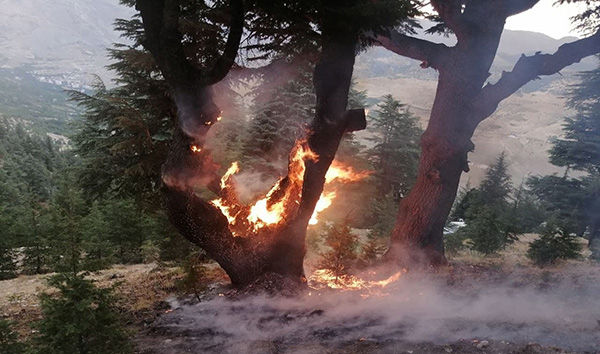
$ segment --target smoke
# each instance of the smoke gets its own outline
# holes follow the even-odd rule
[[[277,178],[273,177],[270,178],[259,172],[250,170],[251,171],[243,171],[233,176],[235,182],[235,186],[238,197],[241,202],[247,204],[254,200],[258,197],[266,194],[273,186],[277,182]]]
[[[174,352],[207,353],[323,353],[361,341],[377,343],[380,352],[400,353],[398,345],[405,343],[449,343],[461,340],[483,339],[527,344],[532,341],[546,346],[557,346],[572,350],[600,352],[600,310],[598,274],[597,268],[593,277],[586,279],[565,280],[558,282],[537,281],[527,284],[514,277],[501,282],[478,280],[468,281],[464,284],[448,284],[448,279],[429,278],[409,273],[385,289],[383,294],[363,298],[358,292],[326,291],[314,291],[298,299],[277,299],[259,296],[239,301],[230,301],[222,297],[194,305],[183,306],[158,320],[154,327],[176,339],[171,341],[171,348],[177,348]],[[166,348],[159,353],[171,353]]]

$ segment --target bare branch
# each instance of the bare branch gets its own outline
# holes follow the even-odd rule
[[[397,54],[417,60],[422,61],[421,67],[425,68],[430,67],[437,69],[444,64],[443,58],[450,49],[447,45],[432,42],[405,35],[396,31],[390,30],[389,37],[379,36],[376,39],[376,43],[389,50]]]
[[[570,65],[575,63],[588,56],[600,53],[600,30],[592,36],[573,42],[562,45],[554,54],[540,54],[539,52],[532,56],[528,56],[522,55],[515,65],[512,71],[508,72],[504,72],[496,84],[489,84],[484,87],[474,101],[473,119],[472,123],[477,124],[484,119],[491,115],[496,109],[499,103],[514,93],[520,88],[530,81],[535,79],[542,75],[551,75],[557,73],[562,69]]]

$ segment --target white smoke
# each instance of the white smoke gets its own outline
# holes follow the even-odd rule
[[[523,343],[534,342],[548,346],[557,346],[572,350],[595,352],[600,351],[600,284],[594,281],[600,274],[596,268],[595,276],[587,280],[553,282],[551,288],[545,281],[526,284],[515,278],[494,284],[487,282],[472,286],[466,284],[477,284],[477,280],[450,285],[444,280],[427,278],[410,273],[385,289],[386,294],[363,298],[357,292],[314,291],[298,299],[278,299],[263,297],[255,297],[237,301],[231,301],[221,297],[210,301],[183,307],[161,318],[154,326],[180,340],[171,343],[179,352],[202,353],[324,353],[357,341],[371,341],[386,349],[385,343],[401,343],[429,342],[441,344],[463,340],[481,339]]]

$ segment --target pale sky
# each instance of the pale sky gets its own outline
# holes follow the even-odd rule
[[[580,5],[568,4],[557,6],[553,6],[555,0],[541,0],[537,5],[530,10],[512,17],[508,19],[505,28],[513,30],[525,30],[543,33],[556,39],[559,39],[566,36],[582,36],[578,33],[570,30],[574,27],[571,23],[570,18],[585,9],[585,5]]]

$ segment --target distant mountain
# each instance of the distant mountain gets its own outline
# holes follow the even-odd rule
[[[537,52],[552,53],[556,51],[560,45],[576,40],[576,37],[566,37],[558,40],[540,33],[525,31],[518,31],[504,30],[491,72],[490,81],[496,81],[503,70],[510,71],[522,54],[531,55]],[[421,69],[418,61],[402,57],[379,47],[374,47],[358,56],[355,68],[355,76],[363,78],[382,77],[382,76],[398,78],[414,78],[426,80],[434,80],[438,77],[434,69]],[[565,83],[572,82],[574,73],[584,70],[589,70],[595,67],[596,61],[592,58],[585,58],[581,63],[577,63],[563,70],[562,75],[556,75],[529,83],[523,90],[529,92],[541,90],[556,90],[556,79]],[[417,37],[448,45],[455,45],[454,37],[433,36],[419,33]],[[427,24],[423,23],[423,28],[428,28]],[[563,85],[559,85],[559,91]]]
[[[76,108],[66,98],[63,88],[84,89],[97,74],[108,82],[112,75],[104,69],[108,61],[105,49],[115,42],[123,41],[112,29],[113,19],[130,17],[135,11],[119,4],[117,0],[0,0],[0,115],[8,119],[19,119],[31,122],[31,129],[61,134],[66,131],[65,122],[78,114]],[[465,176],[477,182],[485,171],[486,165],[501,151],[507,151],[515,181],[530,173],[547,173],[557,170],[546,161],[550,139],[561,134],[562,119],[570,113],[564,107],[564,88],[574,81],[576,71],[595,68],[596,60],[588,58],[557,75],[532,82],[502,104],[497,113],[481,124],[474,137],[476,152],[471,155],[472,172]],[[382,95],[390,93],[409,105],[411,110],[422,118],[423,126],[427,122],[435,90],[437,74],[433,69],[420,69],[418,61],[406,59],[380,48],[373,48],[358,56],[355,69],[360,88],[368,90],[369,102],[376,105]],[[569,37],[557,40],[539,33],[507,30],[503,34],[490,81],[495,81],[503,70],[510,70],[521,54],[532,54],[538,51],[552,53],[561,45],[576,39]],[[454,40],[450,38],[420,34],[424,38],[452,45]]]
[[[45,81],[53,82],[63,87],[78,88],[91,81],[91,75],[98,75],[106,79],[110,76],[104,67],[108,62],[105,49],[115,42],[121,41],[118,34],[113,31],[112,24],[116,18],[128,18],[134,13],[132,9],[120,5],[118,0],[0,0],[0,68],[13,69],[26,66],[33,73]]]

